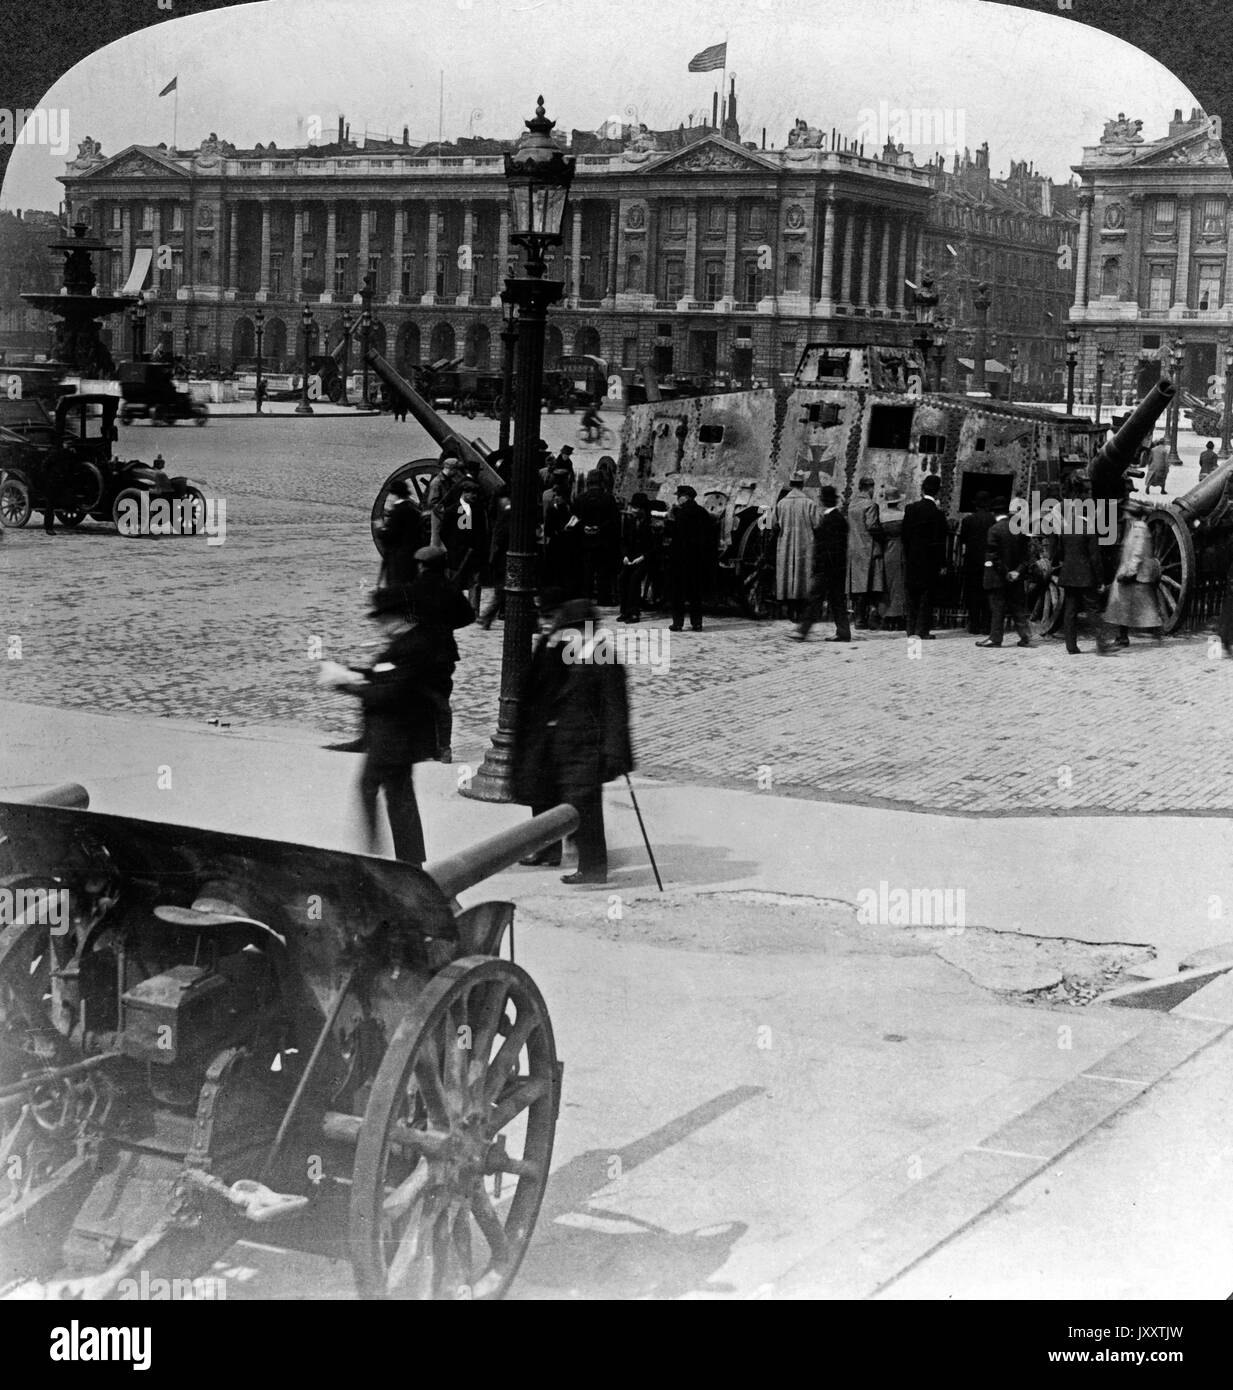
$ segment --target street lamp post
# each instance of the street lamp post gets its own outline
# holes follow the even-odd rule
[[[1074,390],[1075,374],[1078,358],[1078,350],[1081,338],[1078,329],[1072,325],[1067,329],[1066,336],[1067,354],[1066,352],[1067,377],[1066,412],[1068,416],[1074,414]]]
[[[992,300],[990,284],[981,282],[975,289],[972,302],[976,315],[973,348],[973,371],[970,390],[975,393],[987,393],[986,365],[987,351],[987,335],[988,313]]]
[[[1173,399],[1171,425],[1169,433],[1169,453],[1167,461],[1170,466],[1179,466],[1181,462],[1177,444],[1180,420],[1180,410],[1181,390],[1177,389]],[[1175,389],[1179,385],[1181,372],[1184,361],[1184,339],[1180,333],[1174,341],[1169,353]]]
[[[1104,362],[1104,350],[1097,344],[1096,355],[1095,396],[1095,406],[1094,423],[1099,428],[1101,412],[1103,392]]]
[[[351,339],[354,323],[350,308],[344,308],[342,320],[344,340],[343,351],[342,378],[342,389],[339,404],[349,407],[348,384]]]
[[[950,324],[945,318],[934,321],[932,340],[935,353],[935,390],[940,393],[944,388],[944,370]]]
[[[921,354],[924,372],[922,387],[925,391],[930,389],[930,373],[929,369],[930,351],[933,344],[933,322],[939,298],[931,272],[927,270],[923,273],[921,285],[914,289],[914,311],[917,333],[913,342]]]
[[[1006,393],[1006,400],[1008,404],[1013,402],[1014,394],[1015,377],[1020,355],[1018,344],[1013,344],[1009,352],[1009,372]]]
[[[1124,353],[1120,353],[1117,360],[1116,389],[1116,400],[1119,408],[1124,408],[1126,404],[1125,395],[1126,367],[1126,357]]]
[[[503,290],[500,297],[503,305],[503,325],[500,336],[503,346],[502,375],[502,388],[498,448],[506,475],[511,476],[509,456],[510,420],[513,403],[512,399],[514,358],[518,337],[517,320],[515,316],[515,304],[508,291]]]
[[[255,413],[262,414],[262,408],[264,389],[262,356],[263,352],[264,324],[264,310],[259,306],[255,311],[254,317],[256,356]]]
[[[315,413],[309,401],[309,373],[310,339],[314,323],[314,314],[309,304],[305,303],[302,310],[303,364],[301,395],[301,400],[294,413],[301,415],[311,415]]]
[[[537,489],[536,446],[539,438],[544,344],[548,307],[562,299],[564,284],[546,278],[545,248],[562,244],[562,229],[574,170],[574,158],[565,155],[550,136],[556,122],[547,119],[542,96],[515,153],[504,156],[511,206],[511,241],[527,250],[524,276],[506,279],[506,294],[518,313],[515,419],[510,492],[510,539],[507,559],[506,600],[498,726],[482,766],[464,794],[484,802],[512,801],[510,774],[520,692],[529,666],[535,627]]]
[[[375,291],[375,272],[369,271],[364,275],[362,288],[359,292],[362,305],[360,320],[362,363],[362,404],[365,409],[369,409],[369,365],[368,360],[369,338],[372,325],[371,306]]]
[[[144,360],[145,334],[145,325],[147,314],[147,307],[144,299],[140,299],[132,308],[131,313],[133,332],[133,361],[140,362]]]
[[[1231,429],[1233,406],[1233,342],[1227,342],[1224,346],[1224,361],[1225,371],[1222,439],[1219,457],[1223,460],[1233,456],[1233,447],[1231,447]]]

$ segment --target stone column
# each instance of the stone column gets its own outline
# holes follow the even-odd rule
[[[238,202],[231,205],[228,216],[228,260],[226,280],[224,291],[226,298],[235,298],[238,291],[239,222],[242,203]]]
[[[619,234],[619,202],[613,202],[610,208],[608,234],[608,274],[605,289],[605,299],[610,302],[614,302],[618,284]],[[730,212],[730,216],[734,217],[734,213]]]
[[[264,199],[261,203],[261,237],[259,283],[256,298],[260,301],[265,301],[270,296],[272,228],[272,204]]]
[[[858,307],[866,309],[870,308],[870,281],[872,261],[872,247],[873,225],[871,214],[866,214],[862,219],[862,234],[860,269],[860,281]]]
[[[834,294],[834,247],[836,232],[836,204],[832,192],[828,192],[824,211],[822,256],[819,291],[817,303],[820,311],[825,314],[833,314],[835,305]]]
[[[153,253],[150,271],[150,287],[155,295],[159,295],[161,279],[159,261],[160,254],[159,248],[163,243],[163,202],[154,201],[154,222],[152,236]],[[148,317],[146,327],[147,351],[152,351],[158,340],[150,335],[156,331],[152,328],[152,319]]]
[[[428,221],[425,248],[425,275],[424,280],[425,288],[420,301],[425,304],[434,304],[436,300],[435,286],[436,282],[436,266],[438,254],[438,202],[434,199],[427,202],[427,215]]]
[[[686,206],[686,233],[684,259],[684,274],[683,289],[684,299],[697,300],[697,269],[698,215],[697,202],[691,199]]]
[[[1178,246],[1173,308],[1184,308],[1189,306],[1189,278],[1191,259],[1192,220],[1193,196],[1181,196],[1178,200],[1178,224],[1177,228]]]
[[[360,204],[356,275],[354,282],[357,292],[364,282],[364,276],[368,272],[372,226],[373,211],[369,203],[365,201]]]
[[[288,281],[288,298],[297,303],[302,295],[303,286],[302,271],[305,210],[303,204],[298,202],[293,205],[293,237],[292,264]]]
[[[502,200],[500,207],[498,235],[498,243],[496,252],[498,268],[496,283],[497,295],[504,287],[504,282],[508,275],[508,264],[510,257],[510,212],[507,200]]]
[[[890,218],[885,213],[883,217],[876,306],[884,314],[888,312],[890,307],[888,290],[890,231]]]
[[[114,289],[120,289],[127,279],[132,266],[133,252],[133,204],[126,199],[121,205],[121,281]]]
[[[856,223],[856,212],[853,204],[847,204],[846,209],[840,284],[838,298],[838,304],[851,307],[850,291],[853,263],[853,245]]]
[[[737,266],[737,205],[730,202],[726,210],[725,238],[724,285],[724,299],[734,303],[737,298],[735,293]]]
[[[582,216],[583,204],[579,201],[572,204],[571,215],[571,282],[569,292],[572,303],[576,308],[580,298],[581,282]]]
[[[459,292],[457,300],[458,304],[470,304],[475,284],[474,257],[475,222],[474,205],[470,200],[463,203],[463,221],[461,246],[466,247],[470,263],[470,269],[459,267]]]
[[[334,266],[337,250],[337,237],[336,204],[331,202],[326,207],[326,228],[323,258],[324,262],[323,291],[320,297],[320,303],[333,303]]]
[[[1085,308],[1087,304],[1087,295],[1089,248],[1093,195],[1091,191],[1085,190],[1079,193],[1080,217],[1076,251],[1076,272],[1075,295],[1072,307],[1078,309]]]
[[[392,267],[387,298],[390,303],[401,303],[401,290],[403,267],[405,224],[406,212],[405,205],[400,201],[394,201],[393,206],[393,226],[391,248]]]
[[[919,220],[912,225],[911,231],[914,239],[914,255],[913,259],[914,269],[914,283],[920,285],[923,281],[925,270],[926,239],[924,232],[924,226]]]
[[[897,281],[894,295],[890,297],[893,308],[902,313],[905,308],[907,268],[907,251],[910,225],[907,216],[899,218],[897,229],[898,242]]]

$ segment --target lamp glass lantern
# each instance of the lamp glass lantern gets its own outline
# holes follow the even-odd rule
[[[556,123],[546,118],[542,94],[538,99],[535,117],[525,123],[527,131],[521,138],[516,151],[503,157],[510,202],[510,240],[528,250],[527,272],[534,277],[542,277],[546,269],[543,256],[545,248],[562,244],[562,232],[574,170],[574,159],[563,152],[552,139],[551,133]]]

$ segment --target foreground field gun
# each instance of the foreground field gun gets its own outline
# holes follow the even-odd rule
[[[461,911],[455,896],[576,827],[577,813],[563,806],[425,869],[359,855],[89,812],[86,792],[70,785],[27,803],[0,802],[0,876],[11,911],[0,935],[0,1289],[21,1297],[123,1298],[138,1279],[191,1280],[255,1225],[281,1242],[349,1256],[360,1295],[371,1298],[496,1298],[507,1290],[527,1249],[548,1179],[562,1078],[546,1005],[529,974],[498,954],[515,911],[509,902],[486,902]]]
[[[388,361],[374,350],[369,349],[367,355],[369,365],[386,386],[391,398],[406,409],[442,450],[451,445],[461,459],[475,461],[479,466],[479,484],[490,499],[502,484],[502,479],[490,462],[490,450],[479,440],[469,441],[450,428],[429,402],[413,386],[397,373]],[[371,514],[371,525],[374,542],[381,550],[381,529],[390,501],[390,488],[398,480],[408,484],[413,502],[422,509],[428,487],[440,466],[438,458],[421,458],[403,464],[386,478],[374,502]]]
[[[1145,515],[1162,573],[1158,590],[1165,634],[1175,631],[1185,618],[1207,617],[1220,602],[1233,554],[1233,517],[1228,485],[1233,476],[1233,460],[1223,463],[1187,493],[1157,504],[1153,498]],[[1174,399],[1175,389],[1169,379],[1162,379],[1142,401],[1116,434],[1108,440],[1091,463],[1089,473],[1094,498],[1121,498],[1121,475],[1134,460],[1139,446],[1149,438],[1155,424]]]

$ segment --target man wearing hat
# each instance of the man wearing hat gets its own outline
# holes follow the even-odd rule
[[[934,473],[925,477],[921,485],[921,499],[906,506],[902,528],[907,612],[907,635],[934,641],[931,631],[934,596],[945,561],[949,530],[947,520],[940,506],[941,478]]]
[[[821,508],[803,491],[806,475],[799,470],[791,475],[787,493],[775,504],[772,526],[776,547],[776,598],[786,605],[788,618],[799,618],[801,609],[810,592],[815,532],[822,519]]]
[[[440,469],[430,483],[425,496],[425,508],[430,520],[430,536],[429,543],[433,546],[441,546],[441,522],[444,511],[454,493],[462,474],[461,462],[456,453],[456,448],[448,442],[441,455]]]
[[[332,662],[323,662],[317,683],[358,697],[364,710],[366,755],[360,782],[360,796],[369,853],[376,853],[379,846],[376,805],[378,792],[383,790],[396,858],[421,865],[426,857],[423,830],[413,783],[413,764],[438,757],[437,719],[447,703],[451,663],[438,628],[419,624],[403,590],[386,588],[375,591],[369,616],[377,622],[387,643],[368,670],[353,670]]]
[[[654,540],[650,502],[645,492],[636,492],[630,499],[622,521],[622,566],[619,578],[619,622],[634,623],[641,620],[643,586]]]
[[[990,629],[990,615],[984,580],[987,537],[996,519],[988,491],[978,491],[973,498],[972,509],[960,522],[959,535],[962,557],[962,568],[964,597],[968,618],[967,626],[969,633],[979,636],[988,634]]]
[[[381,531],[382,561],[378,582],[380,587],[393,587],[410,584],[415,577],[417,552],[420,545],[422,517],[412,501],[408,484],[401,477],[390,484],[389,495],[396,500],[386,513]]]
[[[696,502],[697,492],[691,485],[683,484],[676,489],[676,504],[668,514],[665,527],[667,547],[667,575],[672,614],[671,631],[682,632],[687,608],[692,631],[701,631],[703,596],[717,562],[717,530],[714,518]]]
[[[810,601],[799,626],[789,634],[795,640],[806,641],[811,628],[821,615],[824,601],[828,601],[837,632],[826,641],[847,643],[852,641],[847,601],[848,541],[848,522],[839,506],[838,493],[832,485],[822,486],[820,497],[823,513],[816,537],[814,555],[814,575]]]
[[[437,719],[439,760],[444,763],[452,762],[452,713],[451,704],[454,672],[460,655],[454,633],[475,621],[474,609],[445,571],[449,556],[443,547],[422,547],[414,554],[420,571],[409,588],[410,604],[421,626],[435,630],[442,648],[449,660],[448,674],[444,684],[445,701]]]
[[[857,493],[848,510],[848,568],[847,583],[855,611],[857,629],[881,626],[876,605],[885,585],[884,562],[884,538],[882,532],[879,506],[874,498],[875,480],[868,476],[860,478]]]

